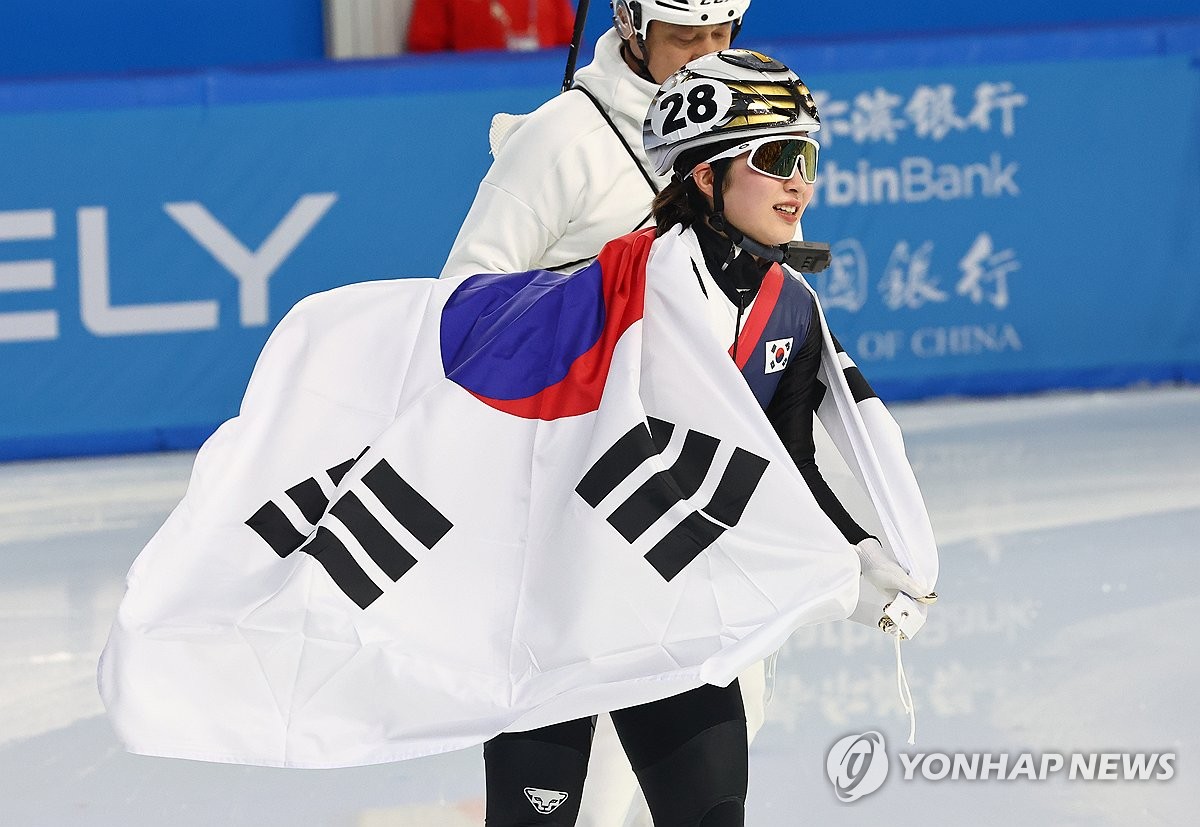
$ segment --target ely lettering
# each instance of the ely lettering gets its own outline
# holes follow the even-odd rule
[[[165,212],[238,281],[240,323],[245,327],[264,326],[269,320],[268,281],[338,199],[335,193],[309,193],[299,199],[257,249],[249,249],[199,202],[176,202],[162,205]],[[117,305],[113,303],[108,244],[108,209],[102,206],[87,206],[76,211],[80,289],[80,317],[86,329],[96,336],[111,336],[213,330],[218,326],[218,304],[215,300]],[[59,315],[55,309],[0,312],[0,343],[55,340],[59,335]],[[48,291],[56,288],[55,262],[50,258],[0,262],[0,293]],[[0,212],[0,242],[52,241],[56,236],[56,214],[50,208]]]

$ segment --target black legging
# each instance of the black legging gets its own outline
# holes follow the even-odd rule
[[[744,706],[737,680],[725,688],[706,685],[667,699],[612,712],[613,724],[641,785],[656,827],[741,827],[744,823],[744,804],[747,786],[747,741]],[[486,827],[573,827],[579,811],[594,727],[593,718],[583,718],[526,732],[500,734],[485,745]]]

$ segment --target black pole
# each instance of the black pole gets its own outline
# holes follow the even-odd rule
[[[573,36],[569,52],[561,91],[566,91],[572,85],[579,50],[590,2],[590,0],[579,0],[575,16]]]

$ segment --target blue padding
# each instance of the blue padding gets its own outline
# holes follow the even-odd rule
[[[804,78],[828,72],[947,67],[1043,61],[1058,62],[1097,59],[1125,59],[1200,52],[1200,16],[1194,19],[1147,24],[1095,25],[1012,31],[931,35],[881,36],[870,39],[824,38],[814,42],[789,38],[776,40],[747,38],[737,45],[756,48],[773,55],[777,53],[794,55],[792,64]]]
[[[406,55],[388,59],[298,64],[257,69],[216,69],[188,72],[0,82],[0,113],[176,105],[213,105],[497,89],[536,85],[547,97],[559,89],[567,49],[558,48],[529,53],[489,53]],[[737,44],[788,57],[804,78],[831,72],[923,67],[966,66],[1000,63],[1131,58],[1200,52],[1200,17],[1189,20],[1157,23],[1077,27],[1006,33],[887,37],[868,40],[825,38],[817,42],[791,39],[746,38]]]
[[[520,55],[445,55],[329,65],[0,85],[0,459],[195,447],[218,423],[234,415],[257,356],[282,314],[306,295],[360,280],[437,275],[490,161],[487,134],[494,112],[528,112],[558,90],[564,51]],[[806,238],[831,242],[835,266],[812,280],[834,332],[882,398],[903,399],[946,394],[992,394],[1200,379],[1200,65],[1200,20],[1186,23],[834,43],[775,41],[768,50],[801,71],[821,106],[821,172],[804,224]]]
[[[190,72],[15,81],[0,81],[0,113],[158,106],[224,105],[357,97],[384,97],[408,94],[456,92],[527,86],[533,78],[546,97],[557,90],[565,62],[566,49],[549,49],[534,53],[401,56],[389,59],[311,63],[256,69],[214,69]]]
[[[8,461],[53,458],[187,450],[195,449],[214,432],[220,423],[203,425],[119,431],[104,431],[10,438],[0,438],[0,460]]]
[[[0,77],[24,77],[122,71],[151,71],[220,65],[261,64],[322,57],[324,50],[322,0],[84,0],[3,0],[0,4]]]
[[[1172,385],[1200,382],[1200,363],[1188,365],[1142,365],[1119,368],[1100,368],[1082,371],[1061,370],[933,377],[899,380],[884,379],[873,383],[880,398],[886,402],[909,401],[948,396],[981,397],[1028,394],[1067,389],[1082,390],[1099,390],[1144,385]]]

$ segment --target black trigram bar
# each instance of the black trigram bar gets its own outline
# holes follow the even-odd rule
[[[670,468],[656,473],[647,480],[617,508],[609,518],[609,522],[631,544],[675,504],[694,495],[707,475],[719,443],[716,438],[696,431],[688,430],[680,455]]]
[[[853,398],[856,403],[878,396],[857,366],[852,365],[842,369]],[[840,354],[845,352],[837,338],[833,337],[836,353]]]
[[[334,534],[323,527],[319,527],[312,541],[303,547],[303,551],[313,556],[324,568],[340,589],[362,609],[369,607],[383,592],[369,577],[354,559],[350,552]]]
[[[411,533],[421,544],[430,549],[452,528],[452,524],[443,514],[399,476],[386,460],[382,460],[363,476],[363,482],[403,527]]]
[[[669,442],[675,426],[674,423],[652,417],[648,417],[648,422],[652,440],[657,449],[656,453],[660,453],[665,450]]]
[[[328,506],[328,499],[325,495],[319,483],[312,477],[286,490],[286,493],[299,509],[307,521],[311,524],[316,524]]]
[[[875,398],[877,395],[857,366],[851,366],[844,369],[843,371],[854,400],[856,403],[861,402],[867,399]]]
[[[273,502],[269,501],[244,522],[252,529],[282,558],[286,557],[304,542],[306,536],[296,529],[280,508]]]
[[[332,507],[331,512],[350,532],[368,554],[392,581],[396,581],[412,567],[417,561],[384,527],[370,512],[353,492],[346,492]]]
[[[723,475],[710,501],[701,511],[723,524],[730,527],[736,526],[769,464],[767,460],[737,446],[734,451]]]
[[[660,574],[665,580],[670,581],[705,549],[711,545],[726,529],[706,517],[700,512],[694,512],[677,525],[646,554],[645,558]]]
[[[383,593],[340,540],[326,528],[320,526],[306,545],[306,536],[274,501],[268,501],[245,522],[281,557],[286,557],[299,548],[319,561],[333,580],[356,604],[365,609]],[[448,519],[401,478],[386,461],[379,461],[363,478],[364,483],[403,526],[427,548],[431,548],[453,527]],[[404,575],[417,561],[367,508],[356,494],[347,490],[329,510],[346,528],[385,574],[394,582]],[[328,507],[328,498],[315,478],[309,478],[285,491],[310,524],[317,524]],[[331,481],[337,486],[365,452],[326,471]]]
[[[285,558],[304,542],[308,533],[308,525],[298,529],[275,502],[269,501],[245,521],[281,558]],[[316,525],[328,506],[328,499],[316,479],[311,477],[285,490],[287,495],[310,525]],[[348,460],[326,471],[335,485],[339,483],[345,474],[362,455],[356,458]]]
[[[646,559],[668,582],[717,539],[728,527],[732,528],[738,523],[768,464],[767,460],[741,448],[736,447],[710,501],[701,511],[693,513],[676,526],[646,554]]]
[[[371,447],[366,445],[357,456],[352,459],[343,462],[325,471],[335,486],[340,484],[344,477],[358,460],[362,458]]]
[[[453,527],[448,519],[398,475],[386,460],[381,460],[363,476],[363,483],[401,524],[427,548],[431,548]],[[362,548],[392,581],[397,581],[418,562],[371,512],[353,491],[347,491],[330,507],[330,513],[342,523]],[[356,604],[365,609],[383,594],[336,536],[320,526],[313,541],[302,549],[318,559],[334,581]],[[329,471],[332,479],[340,466]],[[343,477],[348,467],[341,471]]]
[[[661,453],[669,441],[674,425],[661,419],[649,418],[649,427],[644,423],[640,423],[632,428],[607,450],[588,471],[575,490],[593,509],[619,484],[647,459]]]
[[[358,459],[349,459],[327,470],[326,473],[335,486],[339,484]]]

